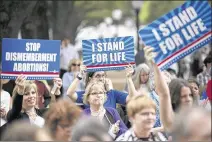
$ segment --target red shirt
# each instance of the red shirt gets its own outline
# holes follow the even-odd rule
[[[37,104],[40,109],[43,108],[44,108],[44,102],[46,97],[50,97],[49,96],[48,90],[43,82],[36,80],[35,79],[35,83],[37,86],[38,92],[37,103],[39,104]]]
[[[210,79],[207,84],[206,93],[207,95],[209,100],[212,101],[212,91],[211,84],[212,86],[211,81]]]

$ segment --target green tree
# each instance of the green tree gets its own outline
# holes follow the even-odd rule
[[[142,24],[148,24],[152,22],[162,16],[167,13],[173,9],[174,9],[183,4],[186,1],[145,1],[141,10],[139,14],[139,18]]]

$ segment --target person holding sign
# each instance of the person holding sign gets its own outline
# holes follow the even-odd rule
[[[127,129],[127,128],[122,120],[119,115],[116,109],[109,107],[105,107],[103,106],[105,101],[107,100],[106,91],[103,83],[101,82],[99,82],[91,81],[86,88],[85,93],[83,96],[83,103],[90,106],[91,107],[84,110],[85,114],[91,115],[97,119],[97,121],[104,122],[105,122],[106,125],[108,129],[108,132],[113,139],[125,132]]]
[[[37,88],[36,84],[32,81],[26,81],[27,77],[23,75],[19,75],[21,76],[18,76],[15,82],[16,82],[16,86],[14,89],[13,100],[13,104],[12,109],[8,112],[7,117],[8,123],[10,123],[16,120],[22,119],[26,119],[30,121],[31,124],[34,124],[38,126],[43,127],[45,121],[42,116],[47,109],[37,109],[36,106],[36,102],[38,94]],[[51,94],[51,103],[55,102],[55,95],[60,95],[60,94],[59,90],[62,85],[62,82],[60,78],[55,78],[54,81],[56,85],[57,83],[57,91],[53,94]]]
[[[132,93],[131,97],[132,96],[137,95],[141,95],[146,94],[155,102],[156,106],[156,119],[154,127],[161,127],[160,117],[159,106],[159,98],[153,84],[154,80],[151,74],[150,68],[149,68],[147,64],[143,63],[138,66],[137,66],[135,75],[136,76],[132,77],[132,75],[134,71],[132,66],[131,65],[126,69],[130,71],[127,72],[127,84],[130,95]],[[133,77],[135,79],[132,79]]]
[[[109,107],[116,108],[116,103],[123,105],[126,105],[126,103],[129,99],[131,96],[128,95],[128,93],[126,93],[116,90],[112,89],[112,83],[107,77],[106,79],[106,75],[104,71],[101,71],[97,72],[90,72],[87,74],[86,83],[87,84],[91,81],[103,82],[104,83],[107,96],[107,99],[104,105],[105,107]],[[67,94],[70,99],[77,102],[78,103],[83,103],[83,94],[86,92],[84,91],[79,91],[75,92],[76,90],[76,88],[82,78],[82,75],[83,77],[86,70],[86,66],[81,66],[81,68],[80,72],[77,77],[72,83],[69,87],[67,91]]]
[[[194,95],[191,88],[190,88],[188,83],[184,80],[182,79],[173,79],[170,83],[169,85],[165,82],[164,77],[156,63],[154,62],[154,58],[156,55],[156,53],[152,51],[155,49],[151,47],[145,47],[144,50],[146,59],[152,64],[154,70],[155,82],[156,91],[159,96],[160,110],[160,114],[162,123],[165,131],[167,132],[171,132],[171,129],[174,122],[174,116],[175,116],[174,112],[177,112],[183,109],[191,107],[194,105]]]

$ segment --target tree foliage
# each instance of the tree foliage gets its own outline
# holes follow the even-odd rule
[[[186,1],[145,1],[140,12],[139,17],[140,20],[142,24],[148,24],[152,22],[162,16],[167,13],[173,9],[174,9],[183,4]]]

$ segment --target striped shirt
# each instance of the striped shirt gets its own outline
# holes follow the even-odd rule
[[[140,138],[136,137],[136,136],[132,128],[130,129],[121,135],[115,140],[118,141],[167,141],[166,137],[161,133],[159,132],[155,134],[154,135],[151,131],[150,137],[146,138]]]
[[[206,71],[199,73],[197,76],[197,82],[201,85],[199,86],[203,86],[207,85],[208,81],[211,79],[211,75],[207,72]]]

